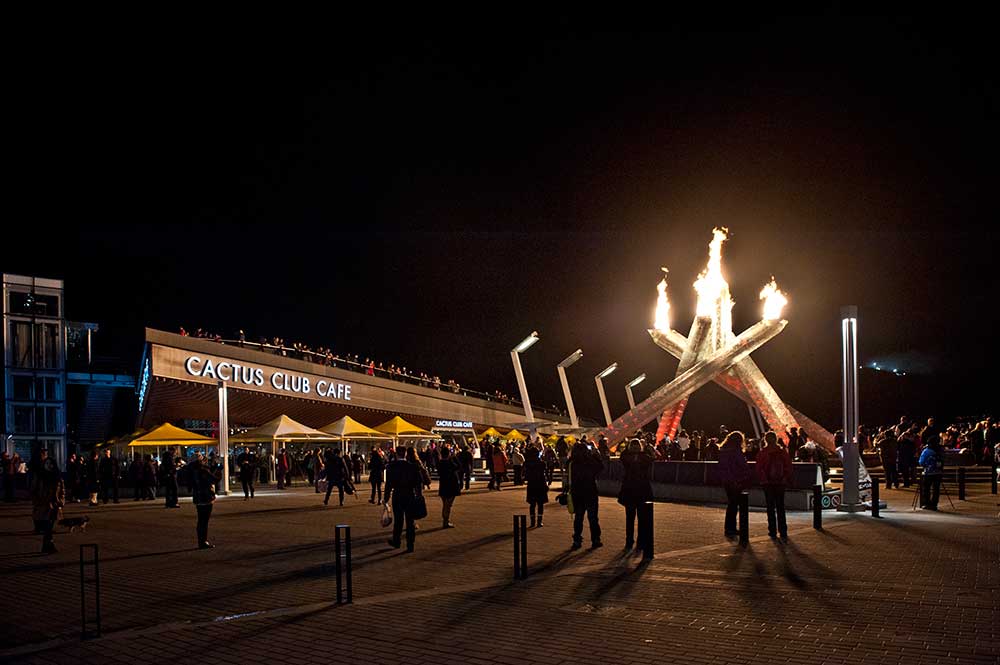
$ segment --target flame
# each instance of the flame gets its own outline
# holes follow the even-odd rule
[[[666,291],[667,286],[666,275],[658,284],[657,289],[658,294],[654,322],[654,328],[661,332],[666,332],[670,330],[669,312],[670,306]],[[664,267],[662,270],[666,273],[669,271]]]
[[[771,280],[761,291],[759,296],[764,302],[763,319],[768,320],[776,320],[781,318],[782,310],[788,301],[786,296],[777,286],[773,275]]]
[[[728,238],[728,228],[713,228],[713,238],[709,247],[709,259],[706,267],[693,285],[698,294],[697,309],[697,317],[712,317],[715,313],[720,299],[724,299],[726,305],[731,308],[732,303],[729,297],[729,285],[723,277],[721,270],[721,253],[722,243]]]

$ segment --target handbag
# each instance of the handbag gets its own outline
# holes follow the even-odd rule
[[[428,513],[426,503],[423,494],[418,494],[410,501],[410,509],[408,512],[412,513],[412,518],[415,520],[419,520],[427,517]]]
[[[393,516],[391,508],[387,503],[383,507],[380,519],[380,523],[383,528],[385,528],[391,525],[393,520]]]

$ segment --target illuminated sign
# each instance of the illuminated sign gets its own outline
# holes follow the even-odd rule
[[[261,387],[267,383],[276,391],[304,395],[314,394],[324,398],[351,401],[351,385],[323,379],[316,380],[305,376],[290,372],[241,364],[227,361],[215,361],[191,355],[184,362],[184,367],[188,375],[225,381],[234,384],[244,384],[248,386]]]
[[[148,390],[151,373],[151,362],[148,356],[146,356],[141,375],[138,393],[138,408],[141,413],[143,408]]]
[[[442,420],[436,420],[435,427],[459,428],[468,429],[472,429],[473,425],[472,421]]]

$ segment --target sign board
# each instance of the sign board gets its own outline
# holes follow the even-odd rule
[[[438,419],[440,420],[436,420],[435,427],[442,428],[473,429],[473,425],[472,421],[444,420]]]

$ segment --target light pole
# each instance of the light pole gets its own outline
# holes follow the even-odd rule
[[[519,354],[525,351],[539,340],[538,331],[534,331],[516,346],[511,352],[511,356],[518,385],[525,413],[526,420],[530,423],[534,421],[533,414],[519,358]],[[532,432],[532,437],[534,436],[534,432]]]
[[[562,387],[572,427],[575,429],[579,427],[578,419],[572,399],[565,371],[565,369],[577,361],[582,357],[583,353],[581,349],[577,349],[574,353],[569,356],[557,365],[557,371]]]
[[[627,384],[625,388],[629,404],[631,409],[634,409],[636,405],[632,391],[633,388],[645,380],[647,374],[643,373]]]
[[[617,368],[617,362],[615,362],[602,371],[602,372],[595,376],[595,381],[601,402],[607,425],[610,426],[612,422],[610,413],[603,385],[602,380],[614,372]]]
[[[838,510],[848,512],[857,512],[864,509],[859,496],[859,454],[857,437],[858,421],[858,367],[857,352],[858,314],[856,306],[845,306],[841,308],[842,344],[842,394],[844,443],[842,448],[843,476],[842,500]]]

